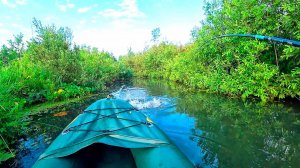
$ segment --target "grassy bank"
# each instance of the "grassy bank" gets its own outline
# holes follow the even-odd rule
[[[52,109],[53,109],[70,104],[77,103],[81,103],[81,102],[86,100],[95,98],[99,96],[99,94],[92,94],[90,95],[83,96],[81,97],[68,99],[56,102],[47,102],[40,104],[34,105],[28,108],[26,108],[22,111],[27,115],[34,115],[40,113],[46,112]]]

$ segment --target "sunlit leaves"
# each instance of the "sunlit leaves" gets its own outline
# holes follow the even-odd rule
[[[232,96],[240,97],[245,100],[251,98],[258,98],[263,102],[271,101],[275,99],[283,99],[287,97],[299,97],[300,87],[299,75],[295,75],[299,68],[300,64],[300,49],[294,47],[237,37],[226,38],[210,40],[211,38],[225,34],[259,34],[271,36],[276,36],[300,41],[299,12],[292,12],[299,8],[299,4],[288,1],[274,0],[276,1],[264,1],[250,0],[246,1],[234,0],[228,0],[222,1],[218,0],[216,1],[207,1],[204,8],[206,16],[206,20],[202,22],[201,30],[193,29],[193,35],[194,43],[183,47],[176,47],[184,49],[174,53],[167,53],[168,48],[154,46],[142,53],[137,54],[133,57],[128,57],[125,62],[135,71],[135,75],[146,77],[160,77],[185,84],[195,89],[205,90]],[[197,37],[194,36],[197,31]]]
[[[115,60],[112,55],[106,52],[100,52],[96,49],[91,49],[87,47],[78,48],[72,41],[72,31],[68,28],[57,28],[53,25],[49,26],[45,26],[39,21],[34,18],[33,23],[36,34],[28,43],[27,41],[28,46],[24,46],[22,39],[22,34],[15,36],[15,40],[9,40],[9,47],[3,46],[0,51],[0,118],[0,134],[3,135],[10,145],[14,143],[17,136],[24,134],[23,129],[27,123],[23,121],[24,113],[23,111],[26,107],[48,101],[59,101],[71,98],[75,98],[84,96],[96,91],[103,91],[108,86],[120,80],[130,79],[131,75],[131,71],[125,66]],[[0,142],[0,162],[11,157]]]

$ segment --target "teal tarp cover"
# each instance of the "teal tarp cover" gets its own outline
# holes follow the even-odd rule
[[[146,167],[193,167],[193,164],[189,161],[157,126],[147,117],[144,114],[137,110],[127,102],[119,99],[103,99],[97,101],[91,105],[72,121],[52,143],[44,153],[39,158],[33,167],[74,167],[74,163],[70,164],[67,157],[93,144],[99,143],[111,146],[130,149],[132,156],[133,156],[136,167]]]

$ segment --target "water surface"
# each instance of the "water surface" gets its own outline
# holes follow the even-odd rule
[[[243,102],[240,100],[227,98],[219,95],[189,92],[187,88],[170,83],[161,81],[136,80],[131,84],[129,84],[113,92],[114,96],[128,101],[142,112],[148,115],[170,138],[179,149],[196,165],[202,167],[300,167],[300,110],[299,105],[290,103],[290,104],[275,103],[263,106],[249,102]],[[19,152],[14,167],[31,167],[39,156],[62,130],[66,125],[90,104],[97,99],[105,97],[103,95],[96,98],[82,102],[81,104],[72,104],[42,114],[30,116],[31,124],[31,129],[27,132],[28,136],[24,137],[19,140]]]

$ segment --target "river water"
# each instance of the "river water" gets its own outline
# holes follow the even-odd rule
[[[147,115],[163,130],[180,150],[198,167],[292,167],[296,168],[300,167],[300,109],[299,102],[293,103],[275,103],[262,106],[253,102],[243,102],[237,99],[232,99],[218,95],[203,93],[199,92],[195,93],[190,91],[185,87],[162,81],[136,80],[131,83],[117,89],[112,93],[115,97],[129,101],[134,106]],[[106,96],[101,94],[99,97],[84,101],[80,103],[75,103],[39,114],[30,116],[28,119],[31,123],[26,136],[19,140],[19,151],[16,159],[11,167],[31,167],[37,159],[67,124],[89,105],[96,100]]]

